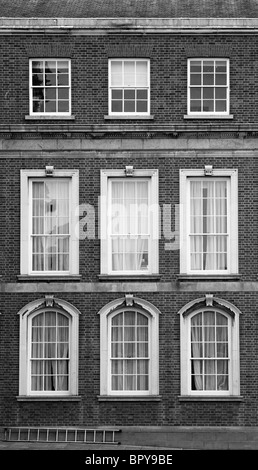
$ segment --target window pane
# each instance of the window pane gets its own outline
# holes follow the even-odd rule
[[[116,113],[118,112],[122,112],[123,110],[123,105],[122,101],[112,101],[112,112]]]
[[[206,112],[213,112],[214,110],[214,101],[204,100],[203,103],[203,111]]]
[[[119,90],[116,89],[112,90],[112,99],[115,100],[122,100],[123,96],[123,90]]]
[[[190,111],[193,112],[201,112],[202,110],[201,105],[201,101],[195,100],[194,101],[192,100],[190,104]]]
[[[147,62],[145,61],[137,61],[136,64],[136,86],[141,87],[147,87],[148,85],[147,65]]]
[[[197,85],[197,86],[202,84],[201,78],[201,74],[191,74],[190,79],[190,85]]]
[[[124,64],[124,86],[130,86],[134,87],[136,86],[135,79],[135,62],[133,61],[125,61]]]
[[[125,114],[127,111],[128,113],[135,112],[135,100],[132,101],[126,100],[124,102],[124,110]]]
[[[111,64],[111,86],[123,86],[122,71],[122,61],[112,61]]]
[[[215,103],[215,111],[218,112],[226,112],[227,110],[227,102],[222,100],[217,100]]]
[[[136,112],[141,113],[146,113],[148,110],[148,105],[147,101],[137,101],[136,106]]]

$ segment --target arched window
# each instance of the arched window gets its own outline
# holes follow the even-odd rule
[[[19,312],[20,316],[20,395],[30,396],[77,395],[78,336],[78,310],[68,303],[58,299],[52,300],[50,305],[45,301],[41,299],[28,305]]]
[[[142,299],[134,298],[131,305],[127,305],[123,298],[106,305],[100,312],[101,332],[101,339],[100,343],[101,351],[101,385],[100,395],[105,396],[111,395],[122,396],[158,395],[158,310],[150,304]]]
[[[180,311],[181,315],[181,391],[182,395],[239,395],[239,328],[238,319],[239,313],[238,309],[230,304],[214,298],[209,306],[204,304],[208,302],[200,300],[191,303]]]
[[[30,318],[29,325],[29,337],[31,346],[28,352],[29,356],[29,372],[30,388],[31,392],[58,392],[63,393],[69,391],[69,383],[70,379],[69,375],[70,365],[70,327],[71,321],[70,317],[56,309],[48,309],[36,314]]]

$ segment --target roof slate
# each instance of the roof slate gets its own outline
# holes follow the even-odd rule
[[[0,0],[0,17],[19,18],[116,18],[122,17],[129,18],[258,18],[258,0]]]

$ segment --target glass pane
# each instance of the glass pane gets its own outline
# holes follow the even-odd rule
[[[124,99],[127,100],[135,100],[135,90],[130,89],[128,90],[124,90]]]
[[[32,76],[32,84],[34,87],[37,86],[43,86],[44,84],[44,77],[42,73],[36,74],[34,73]]]
[[[215,84],[218,85],[226,85],[227,83],[227,75],[225,74],[216,74],[215,79]]]
[[[124,90],[114,89],[111,94],[113,100],[122,100],[123,96],[123,91]]]
[[[147,90],[141,89],[143,90],[136,90],[136,92],[137,100],[147,100],[148,96],[148,94]]]
[[[215,99],[218,100],[226,100],[227,94],[227,88],[219,87],[220,88],[215,88]]]
[[[201,88],[197,87],[195,87],[190,89],[190,99],[200,100],[201,98]]]
[[[209,73],[213,74],[214,72],[214,61],[212,60],[204,60],[203,63],[203,72],[205,73]]]
[[[227,101],[220,100],[216,100],[215,105],[215,111],[218,112],[226,112],[227,110]]]
[[[214,112],[214,101],[212,101],[204,100],[203,103],[203,111],[206,112]]]
[[[203,99],[210,100],[214,99],[214,88],[212,87],[205,87],[203,90]]]
[[[201,71],[201,61],[190,61],[190,72],[193,73],[199,73],[200,75]]]
[[[127,112],[132,113],[130,112],[135,112],[135,101],[130,101],[128,100],[124,102],[124,110],[125,114]]]
[[[196,100],[194,101],[192,100],[190,104],[190,111],[193,112],[201,112],[202,110],[201,105],[201,101]]]
[[[219,61],[216,61],[215,64],[215,70],[217,74],[217,72],[222,73],[226,73],[227,71],[227,62],[223,60]]]
[[[58,83],[57,81],[58,86],[65,86],[69,85],[69,75],[67,74],[62,73],[61,75],[59,72],[58,77]]]
[[[137,61],[136,64],[136,86],[141,87],[148,86],[147,64],[147,62],[145,61]]]
[[[133,311],[128,311],[124,313],[124,324],[127,325],[135,325],[136,318],[135,316],[135,312]]]
[[[194,86],[195,85],[201,85],[201,74],[191,74],[190,79],[190,85]]]
[[[133,61],[125,61],[124,64],[124,86],[136,86],[135,81],[135,62]]]
[[[123,86],[122,71],[122,61],[111,61],[111,86]]]
[[[203,85],[214,85],[214,75],[212,74],[203,74]]]
[[[69,88],[60,88],[56,90],[58,91],[58,99],[61,100],[69,100]]]
[[[147,101],[137,101],[136,106],[136,112],[141,113],[146,113],[148,110],[148,105]]]
[[[43,72],[43,61],[32,61],[32,73],[38,74],[42,74]]]
[[[123,110],[123,106],[122,101],[112,101],[111,106],[111,108],[112,112],[117,113],[122,112]]]

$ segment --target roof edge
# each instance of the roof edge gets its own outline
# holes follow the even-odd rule
[[[258,30],[258,18],[132,18],[39,18],[18,18],[0,17],[0,31],[25,30],[44,30],[48,29],[55,30],[88,30],[109,31],[130,30],[128,31],[140,30],[161,32],[171,32],[200,30],[215,31],[251,31]]]

